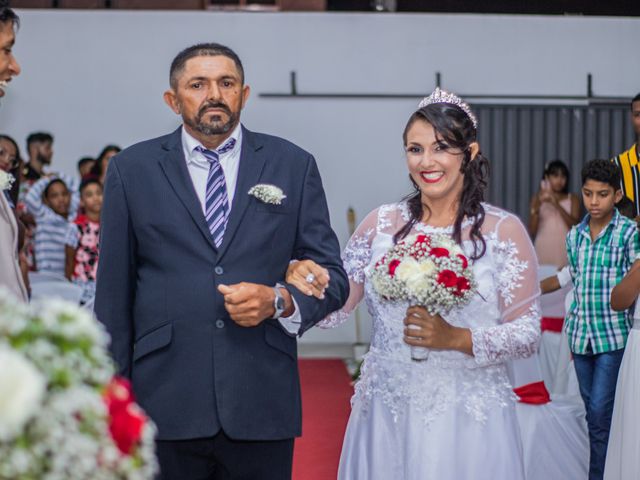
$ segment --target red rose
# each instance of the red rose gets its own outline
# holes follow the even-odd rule
[[[437,282],[443,285],[448,288],[455,287],[457,284],[458,278],[454,271],[448,270],[442,270],[438,275]]]
[[[400,260],[396,259],[393,259],[389,264],[389,273],[392,277],[395,275],[395,271],[399,264],[400,264]]]
[[[461,254],[457,254],[457,257],[461,260],[463,269],[467,269],[468,265],[468,261],[466,257],[465,256]]]
[[[107,406],[109,413],[109,430],[114,441],[119,450],[124,454],[131,454],[132,450],[141,438],[143,428],[146,422],[146,417],[140,408],[135,404],[130,385],[127,380],[119,378],[114,378],[107,388],[104,395],[104,400]]]
[[[457,294],[458,296],[462,296],[465,292],[469,290],[471,286],[470,283],[467,278],[461,276],[457,278],[456,286],[457,290]]]
[[[416,245],[424,243],[427,244],[429,244],[429,238],[427,235],[421,234],[417,236],[414,244]]]
[[[435,247],[430,250],[430,255],[434,256],[435,257],[448,257],[449,255],[449,251],[445,248],[439,247]]]

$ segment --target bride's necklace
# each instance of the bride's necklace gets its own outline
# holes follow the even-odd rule
[[[421,223],[435,228],[439,228],[448,227],[454,224],[456,215],[453,213],[438,219],[437,221],[434,221],[434,215],[432,214],[426,218],[423,217],[421,220]],[[422,204],[423,210],[425,212],[429,212],[428,207],[424,204]]]

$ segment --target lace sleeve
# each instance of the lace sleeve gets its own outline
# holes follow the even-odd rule
[[[473,350],[476,362],[482,366],[500,363],[506,360],[529,357],[537,351],[540,335],[540,310],[538,301],[540,293],[537,275],[537,260],[534,249],[524,227],[518,219],[512,216],[507,216],[498,224],[496,243],[492,244],[492,255],[495,259],[496,269],[494,276],[496,280],[501,314],[500,325],[472,329]]]
[[[342,259],[344,267],[349,279],[350,291],[347,301],[341,309],[332,313],[316,325],[322,328],[334,328],[345,322],[356,308],[364,296],[365,269],[368,265],[371,259],[371,244],[376,232],[378,217],[378,210],[373,210],[363,221],[358,227],[349,240],[342,254]]]

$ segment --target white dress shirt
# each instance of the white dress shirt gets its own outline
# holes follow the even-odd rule
[[[206,186],[210,164],[204,154],[198,151],[198,147],[206,148],[196,139],[187,132],[183,124],[182,133],[182,145],[188,171],[204,215],[206,206],[205,207]],[[233,209],[233,202],[237,181],[242,145],[242,133],[241,124],[238,124],[229,137],[221,146],[225,144],[232,138],[236,140],[234,147],[230,150],[219,155],[219,161],[224,174],[230,211]],[[301,319],[297,303],[292,295],[294,306],[294,313],[288,317],[280,317],[279,321],[286,331],[295,336],[300,329]]]

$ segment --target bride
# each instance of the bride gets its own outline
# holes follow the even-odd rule
[[[515,397],[507,376],[505,361],[527,357],[536,352],[540,336],[540,313],[538,303],[537,261],[525,227],[514,215],[483,202],[488,160],[482,156],[477,140],[477,121],[469,106],[456,96],[438,89],[421,102],[419,109],[410,117],[403,134],[408,171],[415,191],[405,202],[380,206],[366,217],[350,239],[342,257],[350,279],[351,294],[344,308],[326,318],[320,326],[332,327],[344,322],[364,297],[373,319],[371,347],[365,358],[352,402],[352,411],[345,435],[338,477],[345,480],[460,480],[471,479],[520,480],[524,479],[522,450],[515,411]],[[478,287],[469,304],[444,316],[429,314],[425,308],[398,301],[386,301],[375,292],[368,278],[376,262],[398,241],[413,233],[450,235],[470,259]],[[308,294],[320,295],[329,278],[313,261],[305,260],[290,264],[287,280]],[[412,360],[411,347],[426,347],[430,352],[425,361]]]

